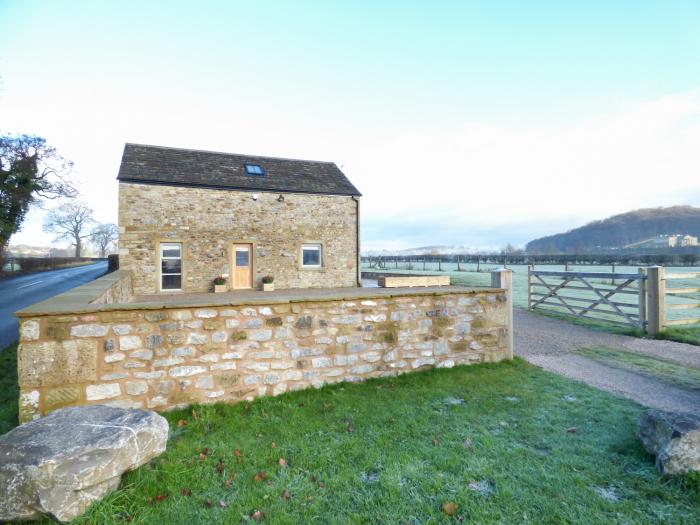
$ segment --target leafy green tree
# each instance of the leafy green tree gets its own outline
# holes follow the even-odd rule
[[[4,253],[11,236],[19,230],[32,204],[40,204],[42,199],[54,199],[60,197],[74,197],[78,191],[65,179],[73,164],[59,155],[54,147],[48,145],[43,137],[27,135],[1,135],[0,140],[0,259]]]

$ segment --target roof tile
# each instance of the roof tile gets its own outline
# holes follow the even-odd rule
[[[360,196],[361,194],[334,163],[214,152],[126,143],[117,179],[126,182],[130,182],[251,191],[266,191]],[[264,176],[246,174],[245,163],[260,164],[266,172]]]

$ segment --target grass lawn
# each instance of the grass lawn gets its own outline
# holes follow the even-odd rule
[[[680,365],[672,362],[620,349],[605,347],[581,348],[578,353],[595,360],[614,367],[623,369],[658,380],[671,385],[690,390],[700,391],[700,370],[687,366]]]
[[[700,326],[689,325],[691,326],[672,326],[667,328],[662,331],[661,338],[682,342],[696,345],[700,345]]]
[[[637,404],[548,373],[517,359],[512,362],[422,372],[357,384],[343,384],[260,399],[248,404],[199,406],[166,414],[173,433],[166,453],[149,464],[124,476],[120,489],[92,507],[77,523],[215,524],[252,522],[253,514],[265,523],[488,523],[585,524],[694,523],[700,522],[700,486],[695,479],[661,479],[633,434],[640,408]],[[3,411],[4,425],[11,425],[17,415]]]
[[[0,354],[0,436],[13,428],[18,424],[18,403],[19,391],[17,375],[17,342],[4,349]]]

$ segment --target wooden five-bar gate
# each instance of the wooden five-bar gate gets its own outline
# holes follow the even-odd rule
[[[655,336],[668,326],[700,323],[700,317],[691,317],[667,319],[667,310],[681,310],[700,309],[700,287],[667,287],[667,281],[700,279],[700,272],[676,274],[665,274],[665,268],[656,266],[639,269],[638,273],[579,272],[573,271],[543,271],[528,269],[528,309],[542,309],[570,315],[638,328]]]

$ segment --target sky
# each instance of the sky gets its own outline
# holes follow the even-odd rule
[[[176,2],[0,0],[0,132],[42,135],[75,165],[71,176],[101,222],[117,222],[117,171],[125,142],[286,157],[335,161],[363,194],[361,220],[362,250],[400,249],[430,245],[457,245],[490,250],[527,241],[632,209],[680,204],[700,205],[700,1],[637,1],[361,2]],[[42,221],[48,205],[32,210],[22,230],[11,239],[12,244],[49,245],[53,235],[42,232]]]

